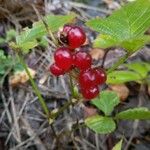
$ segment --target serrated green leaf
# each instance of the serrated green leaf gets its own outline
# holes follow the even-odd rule
[[[150,63],[138,62],[134,62],[136,63],[125,64],[126,67],[130,70],[132,70],[139,74],[141,74],[139,75],[143,77],[141,78],[146,78],[148,74],[149,71],[150,73]]]
[[[112,150],[121,150],[122,146],[122,144],[123,140],[121,139],[113,148]]]
[[[133,2],[129,3],[120,9],[115,12],[110,16],[105,19],[98,19],[100,18],[93,19],[87,22],[86,24],[90,27],[96,31],[101,33],[105,35],[107,35],[108,39],[104,38],[103,36],[96,40],[95,45],[102,48],[107,48],[111,46],[119,46],[124,48],[128,50],[129,51],[134,51],[142,47],[145,43],[150,42],[150,40],[149,36],[144,36],[145,31],[150,27],[150,0],[140,0]],[[98,44],[97,40],[101,42]]]
[[[148,108],[144,107],[140,107],[138,108],[134,108],[123,111],[115,115],[117,116],[114,118],[118,119],[129,120],[141,119],[145,120],[150,119],[150,110]]]
[[[118,40],[113,37],[109,35],[100,34],[93,42],[93,45],[96,49],[96,47],[105,48],[103,49],[114,46],[115,45],[116,47],[118,43],[119,46],[118,41]]]
[[[94,47],[107,48],[115,46],[124,48],[128,50],[133,52],[143,47],[145,44],[150,43],[150,36],[144,35],[140,37],[132,38],[134,39],[126,40],[122,41],[118,40],[115,38],[109,35],[101,35],[101,34],[93,41],[93,45]]]
[[[35,47],[37,42],[35,42],[37,38],[41,38],[42,36],[47,35],[47,31],[42,21],[37,21],[39,22],[34,23],[32,27],[33,28],[25,28],[23,32],[21,32],[21,34],[16,37],[16,42],[18,46],[22,48],[25,47],[24,49],[27,50],[27,48],[30,49],[34,47]],[[58,30],[59,28],[60,27],[67,23],[71,22],[75,17],[75,14],[72,14],[68,15],[64,15],[66,16],[60,15],[49,15],[45,17],[44,16],[44,20],[48,26],[48,28],[52,31],[50,32],[54,32]]]
[[[39,43],[35,40],[31,40],[33,41],[29,41],[24,43],[20,43],[17,45],[20,49],[21,47],[21,51],[22,49],[23,51],[26,55],[29,51],[31,49],[37,46],[38,44]]]
[[[132,81],[138,81],[142,80],[142,77],[138,74],[136,72],[130,71],[114,71],[110,73],[109,73],[107,77],[107,81],[105,81],[109,84],[119,84]]]
[[[106,134],[110,133],[114,131],[116,127],[116,125],[113,119],[111,118],[101,116],[97,115],[90,117],[85,120],[85,122],[86,126],[87,126],[92,130],[97,133],[102,134]]]
[[[112,112],[115,106],[119,104],[120,100],[119,102],[119,98],[116,92],[108,91],[102,91],[100,94],[100,96],[92,100],[91,103],[94,105],[100,110],[104,112],[106,116],[110,115]]]

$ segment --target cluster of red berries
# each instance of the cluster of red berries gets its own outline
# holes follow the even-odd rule
[[[86,39],[86,36],[84,32],[80,27],[71,25],[65,25],[63,29],[60,33],[59,37],[61,42],[64,43],[65,46],[59,48],[55,51],[54,56],[55,63],[54,63],[50,66],[50,70],[53,75],[57,76],[62,75],[74,68],[76,67],[77,68],[80,70],[78,77],[78,79],[81,91],[82,94],[85,99],[91,99],[95,97],[99,94],[99,85],[105,83],[106,79],[106,74],[104,70],[102,69],[95,68],[91,68],[92,62],[92,60],[91,55],[83,51],[79,51],[75,52],[74,51],[75,48],[79,48],[82,44],[83,45]]]

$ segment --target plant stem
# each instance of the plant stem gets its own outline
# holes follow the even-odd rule
[[[128,52],[126,55],[121,58],[109,69],[108,68],[107,74],[111,73],[113,71],[117,68],[124,62],[126,61],[129,56]]]
[[[53,117],[52,118],[54,119],[58,117],[59,115],[60,114],[69,107],[69,106],[74,104],[76,102],[74,102],[71,100],[67,102],[58,110],[59,111],[52,115]]]
[[[49,110],[45,102],[45,101],[42,96],[38,88],[31,75],[25,62],[21,55],[18,54],[19,59],[24,68],[26,72],[29,77],[30,81],[35,93],[37,96],[42,108],[43,108],[44,111],[47,117],[49,117]]]
[[[70,84],[71,92],[72,96],[70,97],[74,97],[75,95],[73,82],[71,74],[69,74]]]

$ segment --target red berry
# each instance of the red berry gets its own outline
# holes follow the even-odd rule
[[[96,97],[99,93],[99,91],[98,86],[92,86],[94,87],[89,87],[91,88],[81,90],[81,92],[84,98],[90,100],[88,99],[92,99]]]
[[[86,40],[86,36],[84,32],[80,27],[76,26],[72,27],[69,31],[67,35],[68,42],[68,46],[73,49],[76,48],[80,47]]]
[[[96,80],[96,74],[95,70],[90,68],[90,69],[83,71],[80,72],[79,77],[79,81],[81,88],[86,88],[86,89],[92,86],[93,86],[97,85]]]
[[[63,75],[64,73],[64,71],[60,68],[55,64],[55,63],[51,65],[50,68],[49,68],[51,73],[56,76]]]
[[[104,84],[106,81],[107,77],[106,72],[102,69],[95,69],[96,73],[96,81],[97,79],[96,83],[99,84]]]
[[[90,68],[92,61],[91,55],[87,54],[89,53],[78,51],[80,52],[77,52],[74,56],[74,65],[80,69],[83,70]]]
[[[80,47],[83,43],[84,45],[85,39],[86,41],[86,36],[84,32],[80,27],[71,25],[65,25],[62,32],[60,34],[60,40],[64,43],[68,45],[69,49],[74,49]]]
[[[60,47],[62,48],[58,48],[55,52],[54,54],[54,58],[58,67],[65,71],[68,71],[71,67],[73,63],[73,57],[71,53],[68,48],[64,47]]]

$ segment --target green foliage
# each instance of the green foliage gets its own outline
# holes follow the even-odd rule
[[[98,97],[91,101],[92,104],[96,106],[99,110],[103,111],[106,116],[110,115],[112,112],[115,106],[119,104],[120,100],[119,102],[119,98],[118,96],[115,92],[109,91],[103,91],[100,93],[100,97]]]
[[[16,37],[16,31],[13,29],[9,29],[6,33],[6,37],[0,37],[0,44],[6,43],[10,41]]]
[[[113,148],[112,150],[121,150],[123,140],[121,139]]]
[[[144,35],[145,31],[150,27],[150,0],[137,0],[137,1],[129,3],[120,9],[115,12],[110,16],[105,19],[96,18],[89,21],[86,24],[90,27],[96,31],[101,33],[94,42],[94,47],[107,48],[117,46],[124,48],[129,51],[135,51],[141,48],[145,44],[150,42],[150,36],[146,35]]]
[[[12,45],[15,47],[23,50],[23,52],[27,53],[29,49],[31,49],[38,45],[37,38],[39,38],[43,37],[43,36],[48,34],[45,26],[42,21],[38,21],[33,24],[32,28],[25,28],[23,32],[21,32],[21,34],[16,37],[16,45]],[[54,32],[58,30],[59,28],[60,27],[67,23],[71,22],[75,17],[75,14],[71,14],[69,15],[65,15],[67,16],[61,15],[51,15],[45,16],[43,20],[45,21],[47,25],[49,30],[52,32]]]
[[[100,116],[99,115],[95,115],[95,116],[90,117],[85,120],[85,123],[89,128],[97,133],[104,134],[110,133],[114,131],[116,127],[116,125],[112,118]]]
[[[142,62],[136,62],[132,63],[123,65],[129,70],[114,71],[108,74],[107,79],[107,83],[112,84],[119,84],[127,82],[134,81],[140,83],[143,81],[141,80],[147,79],[148,75],[148,74],[150,71],[150,63]]]
[[[4,54],[3,50],[0,50],[0,65],[1,63],[0,68],[0,76],[4,75],[6,71],[10,68],[11,65],[12,67],[13,62],[12,64],[12,60],[11,57],[6,57]]]
[[[150,63],[140,62],[133,62],[135,63],[126,64],[125,66],[130,70],[134,71],[140,75],[143,79],[147,77],[148,76],[148,72],[150,72]]]
[[[107,83],[110,84],[119,84],[131,81],[137,81],[141,80],[141,76],[138,74],[132,71],[114,71],[110,73],[109,73],[107,77]]]
[[[9,71],[13,70],[11,71],[15,72],[19,70],[23,70],[23,66],[19,63],[19,60],[15,58],[13,60],[13,57],[9,55],[10,56],[5,56],[4,51],[2,50],[0,50],[0,65],[1,63],[0,68],[0,78],[7,73],[8,69]]]
[[[134,108],[123,111],[115,115],[117,116],[114,118],[118,119],[131,120],[140,119],[145,120],[146,119],[150,119],[150,110],[148,108],[144,107],[140,107],[138,108]]]

